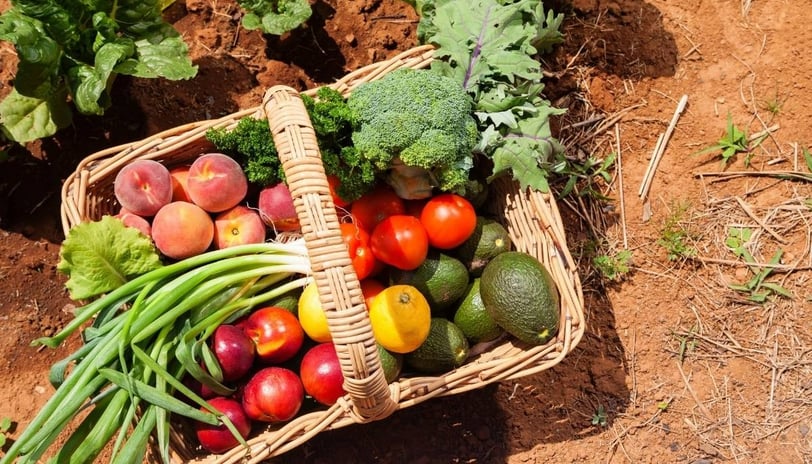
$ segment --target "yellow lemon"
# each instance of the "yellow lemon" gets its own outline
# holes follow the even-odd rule
[[[319,297],[318,288],[314,280],[305,287],[298,301],[298,315],[300,323],[305,333],[313,340],[320,343],[325,342],[330,342],[332,339],[329,329],[327,318],[320,301]]]
[[[415,350],[427,339],[431,324],[431,313],[429,304],[424,295],[411,285],[394,285],[384,289],[373,300],[369,309],[369,315],[373,333],[377,342],[386,349],[395,353],[407,353]]]

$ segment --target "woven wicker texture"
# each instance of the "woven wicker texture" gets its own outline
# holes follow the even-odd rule
[[[551,195],[519,188],[517,184],[503,177],[492,184],[488,207],[507,228],[516,249],[530,253],[544,263],[553,277],[561,297],[561,324],[557,337],[542,346],[529,346],[511,339],[501,339],[456,370],[437,376],[405,377],[387,385],[384,379],[358,281],[338,230],[338,218],[331,198],[312,127],[297,92],[287,87],[274,87],[267,92],[262,106],[241,111],[220,119],[188,124],[162,132],[141,141],[104,150],[83,160],[63,188],[62,220],[65,231],[79,222],[96,219],[117,209],[111,185],[118,170],[134,159],[145,158],[158,160],[170,166],[180,165],[213,148],[205,138],[205,132],[212,127],[232,128],[244,116],[267,117],[293,196],[322,303],[328,312],[328,321],[345,377],[347,394],[330,408],[305,414],[280,427],[265,429],[249,439],[249,450],[238,447],[222,455],[206,455],[196,447],[187,423],[174,426],[172,436],[173,460],[177,462],[255,463],[297,447],[322,431],[385,418],[396,411],[441,396],[463,393],[492,383],[539,373],[556,365],[577,345],[584,333],[583,295],[576,267],[568,250],[565,231],[555,200]],[[397,68],[423,68],[431,63],[432,47],[424,46],[409,50],[391,59],[359,69],[330,86],[347,95],[359,85],[379,78]]]

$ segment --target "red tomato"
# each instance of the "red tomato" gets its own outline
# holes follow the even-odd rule
[[[327,175],[327,179],[329,186],[330,192],[335,206],[339,208],[344,208],[349,207],[350,203],[339,196],[337,192],[340,184],[338,177],[334,175]]]
[[[420,216],[420,221],[426,229],[430,245],[439,249],[451,249],[460,245],[468,239],[475,230],[477,217],[475,209],[469,201],[460,195],[449,193],[433,196],[425,205]]]
[[[365,304],[368,310],[372,303],[372,301],[379,293],[385,289],[385,286],[378,280],[371,278],[360,281],[361,290],[365,301]]]
[[[353,266],[359,280],[370,276],[375,268],[376,264],[376,259],[370,248],[370,234],[353,223],[341,223],[340,226],[342,237],[349,251]]]
[[[379,260],[387,264],[402,270],[412,270],[418,267],[426,258],[429,246],[427,233],[419,219],[409,215],[400,214],[387,217],[376,226],[371,236],[370,244],[372,251]]]
[[[395,215],[404,214],[405,210],[404,201],[399,197],[395,193],[392,189],[386,186],[379,186],[362,196],[351,205],[351,213],[356,223],[363,229],[367,231],[373,231],[375,226],[388,216]]]

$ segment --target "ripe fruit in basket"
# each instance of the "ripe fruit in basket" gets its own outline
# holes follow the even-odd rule
[[[361,290],[362,292],[367,310],[369,310],[374,299],[378,294],[386,288],[380,281],[374,278],[368,278],[360,281]]]
[[[203,448],[212,453],[222,453],[231,449],[240,443],[224,423],[216,426],[200,422],[195,422],[195,432],[198,440]],[[239,402],[233,399],[222,397],[216,397],[207,401],[211,406],[225,415],[234,425],[238,432],[243,438],[247,438],[251,429],[251,424],[249,419]],[[209,411],[201,407],[202,411]]]
[[[304,388],[298,375],[291,370],[283,367],[272,366],[261,369],[252,376],[243,388],[242,397],[242,405],[248,417],[254,420],[274,423],[285,422],[296,416],[304,400]]]
[[[368,232],[360,228],[357,224],[350,222],[345,222],[340,224],[340,229],[343,240],[348,250],[354,270],[358,279],[365,279],[371,275],[375,269],[377,261],[370,247],[370,236]]]
[[[252,312],[245,321],[240,324],[243,330],[255,343],[257,356],[261,362],[268,364],[282,363],[294,357],[302,346],[304,342],[304,331],[298,319],[289,311],[280,307],[269,306],[258,309]]]
[[[141,159],[132,162],[123,167],[117,174],[114,181],[114,194],[120,205],[135,214],[147,217],[155,215],[161,208],[172,200],[172,183],[169,171],[164,165],[154,160]]]
[[[187,177],[187,191],[193,203],[210,213],[218,213],[229,209],[237,205],[243,200],[247,193],[248,184],[247,179],[241,167],[235,160],[228,156],[220,153],[207,153],[195,159],[190,167]]]
[[[390,383],[398,379],[402,370],[404,355],[399,353],[394,353],[386,349],[378,343],[376,343],[377,348],[381,364],[386,382]]]
[[[430,198],[423,207],[420,214],[420,220],[426,230],[430,245],[435,248],[444,250],[455,248],[467,240],[475,230],[477,217],[475,209],[469,201],[460,195],[449,193],[435,195]]]
[[[128,227],[132,227],[138,230],[148,237],[151,237],[151,226],[148,220],[141,216],[137,215],[126,209],[122,208],[116,216],[119,219]]]
[[[355,223],[363,229],[371,233],[374,229],[376,225],[386,218],[393,215],[401,215],[406,213],[404,202],[401,198],[397,196],[393,190],[387,186],[380,185],[368,192],[352,203],[351,208],[351,214]]]
[[[270,227],[278,232],[295,231],[300,228],[299,219],[295,209],[293,199],[290,191],[287,185],[283,181],[276,184],[262,189],[259,194],[258,207],[262,220]]]
[[[526,253],[515,251],[509,251],[497,255],[486,265],[481,276],[480,293],[486,309],[493,319],[510,334],[527,344],[540,345],[546,343],[557,333],[559,327],[560,309],[559,295],[555,283],[550,274],[538,259]]]
[[[466,265],[472,276],[480,276],[485,266],[492,258],[501,253],[510,250],[512,242],[507,230],[496,220],[479,216],[477,220],[476,228],[470,237],[462,244],[449,252]]]
[[[431,320],[430,331],[424,343],[420,347],[404,356],[404,361],[407,366],[421,373],[436,374],[448,372],[462,365],[468,356],[469,345],[465,336],[461,329],[452,322],[444,318],[436,317]]]
[[[321,304],[317,286],[315,281],[311,281],[304,289],[299,299],[298,306],[298,317],[302,327],[307,336],[317,343],[330,342],[332,338],[329,328],[327,318]]]
[[[453,321],[463,332],[468,340],[474,344],[493,340],[500,336],[504,331],[488,313],[482,301],[480,290],[480,279],[476,278],[468,287],[466,293],[461,300],[453,316]]]
[[[170,173],[172,182],[172,201],[181,201],[192,202],[192,201],[188,193],[188,174],[190,169],[190,165],[182,165],[170,169]]]
[[[377,342],[386,349],[395,353],[407,353],[416,349],[425,341],[428,335],[431,322],[431,312],[427,299],[412,285],[394,285],[386,288],[375,297],[369,310],[370,322],[374,336]]]
[[[344,378],[334,344],[328,342],[318,344],[308,350],[302,358],[299,371],[305,392],[319,403],[329,406],[335,403],[345,392],[343,386]]]
[[[264,242],[266,235],[266,230],[265,225],[256,211],[245,206],[239,205],[216,215],[214,219],[214,244],[217,249],[221,249],[243,244],[260,243]]]
[[[213,335],[213,344],[212,348],[223,374],[223,379],[228,382],[240,379],[248,373],[253,366],[255,359],[256,349],[254,341],[240,328],[229,324],[224,324],[217,327]]]
[[[419,219],[409,215],[394,215],[386,218],[377,225],[371,234],[370,245],[376,258],[386,264],[402,270],[411,270],[417,268],[426,258],[429,248],[428,237],[424,228]]]
[[[403,270],[393,269],[390,273],[390,284],[405,284],[414,286],[425,296],[431,308],[433,315],[445,315],[448,309],[464,295],[469,283],[469,274],[465,266],[458,260],[446,254],[432,249],[418,267],[412,270]]]
[[[161,208],[154,217],[152,223],[152,237],[158,250],[168,257],[179,260],[200,254],[207,250],[211,245],[214,234],[214,224],[209,214],[198,206],[191,203],[178,201],[170,203]]]

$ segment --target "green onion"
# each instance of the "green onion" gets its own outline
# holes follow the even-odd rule
[[[212,375],[200,369],[199,360],[208,356],[206,342],[218,326],[246,314],[254,308],[309,282],[310,266],[303,240],[291,242],[245,245],[209,252],[159,268],[136,278],[78,310],[73,320],[54,337],[37,339],[32,343],[55,347],[84,327],[84,345],[51,368],[51,380],[57,390],[0,460],[0,464],[38,462],[74,418],[86,408],[93,408],[69,437],[56,462],[90,462],[115,437],[110,462],[129,462],[145,455],[150,436],[155,433],[161,457],[166,461],[169,455],[169,420],[174,414],[213,424],[224,424],[236,435],[236,430],[229,420],[182,384],[183,377],[191,375],[216,390],[231,391],[218,381],[219,366],[213,366]],[[190,399],[198,408],[176,398],[176,390]],[[88,328],[87,323],[95,318],[95,322]]]

